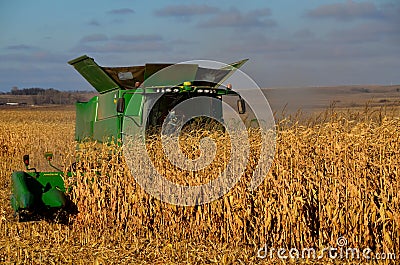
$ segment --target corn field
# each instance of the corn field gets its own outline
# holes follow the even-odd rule
[[[260,135],[256,129],[249,130],[250,154],[245,174],[229,193],[217,200],[203,205],[186,207],[164,203],[147,194],[136,182],[127,166],[120,147],[90,142],[81,143],[78,150],[74,141],[75,112],[71,110],[0,110],[0,262],[23,264],[31,263],[62,264],[231,264],[310,263],[314,260],[288,259],[259,259],[256,250],[265,245],[271,248],[313,248],[320,250],[329,246],[336,247],[339,236],[346,239],[346,246],[359,249],[368,248],[375,253],[400,253],[400,119],[397,111],[377,110],[340,111],[332,109],[312,118],[286,116],[277,121],[277,141],[274,161],[263,183],[254,192],[249,189],[252,169],[257,165],[260,145]],[[77,161],[76,174],[64,181],[71,189],[67,194],[77,208],[77,213],[68,215],[66,222],[47,220],[20,223],[15,221],[9,201],[12,171],[23,170],[22,156],[30,153],[32,166],[42,171],[51,170],[42,155],[47,151],[55,152],[54,162],[68,171],[72,163]],[[165,162],[159,138],[154,137],[146,142],[151,157],[159,171],[172,181],[182,184],[199,185],[215,178],[224,167],[229,153],[229,136],[221,132],[193,131],[180,138],[183,151],[191,159],[199,156],[199,140],[206,135],[216,140],[218,148],[216,159],[211,166],[195,173],[176,170],[171,163]],[[355,259],[339,260],[328,259],[320,263],[366,262]],[[390,265],[394,260],[380,261]]]

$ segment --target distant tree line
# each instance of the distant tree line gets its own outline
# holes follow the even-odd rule
[[[10,92],[11,95],[37,95],[41,93],[46,93],[46,90],[59,91],[52,88],[48,89],[38,88],[28,88],[18,89],[17,87],[13,87]]]
[[[18,87],[13,87],[10,92],[4,94],[17,96],[20,95],[26,95],[31,96],[33,104],[37,105],[46,104],[73,104],[78,101],[88,101],[88,95],[94,92],[78,91],[60,91],[53,88],[46,89],[42,88],[28,88],[18,89]]]

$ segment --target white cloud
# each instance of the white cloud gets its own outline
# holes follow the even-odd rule
[[[155,15],[160,16],[166,17],[187,18],[194,16],[203,15],[213,14],[219,12],[219,8],[203,4],[204,5],[191,4],[193,5],[169,5],[155,11]]]
[[[230,8],[229,10],[221,12],[217,14],[209,20],[199,23],[199,27],[221,27],[244,28],[273,27],[277,25],[277,21],[268,18],[271,14],[271,10],[267,8],[255,10],[247,12],[243,12],[235,8]]]
[[[375,19],[382,18],[383,14],[374,3],[370,2],[355,2],[350,0],[344,3],[338,3],[322,5],[312,10],[309,10],[306,14],[308,17],[318,19],[330,18],[335,19],[339,21],[345,21],[357,19],[361,18],[368,19]]]
[[[107,12],[107,13],[115,15],[126,15],[133,14],[136,12],[132,9],[128,8],[123,8],[119,9],[114,9]]]

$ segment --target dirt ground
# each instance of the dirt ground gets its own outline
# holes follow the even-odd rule
[[[265,88],[263,91],[269,102],[272,110],[277,113],[284,112],[289,113],[293,113],[300,110],[304,113],[309,113],[318,111],[322,111],[332,106],[338,109],[343,109],[364,108],[365,106],[374,107],[400,107],[400,85],[388,86],[369,85],[367,86],[347,86],[325,87],[286,88]]]

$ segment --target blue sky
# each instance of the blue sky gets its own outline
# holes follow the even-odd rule
[[[177,62],[200,59],[215,60],[228,63],[245,58],[251,59],[242,69],[262,87],[325,86],[347,84],[400,84],[400,0],[301,0],[239,1],[234,0],[210,1],[170,0],[138,1],[134,0],[96,1],[43,1],[2,0],[0,4],[0,91],[9,91],[14,85],[20,88],[39,87],[66,90],[88,90],[91,86],[66,62],[85,53],[93,58],[102,66],[140,65],[149,62]]]

